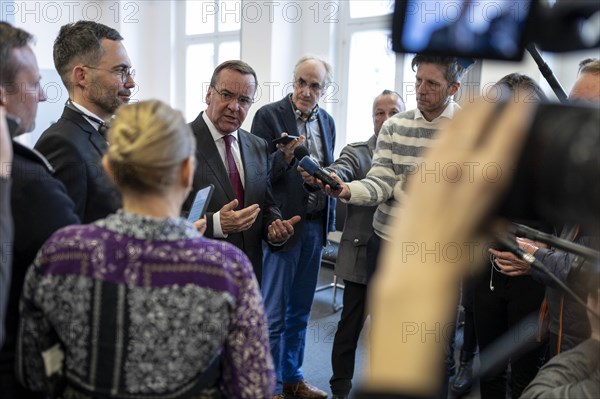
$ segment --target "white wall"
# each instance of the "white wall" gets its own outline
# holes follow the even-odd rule
[[[136,86],[133,95],[136,100],[155,98],[169,103],[173,102],[171,87],[171,77],[175,66],[176,54],[174,30],[174,11],[173,2],[166,0],[153,0],[151,1],[120,1],[120,15],[111,22],[116,22],[113,27],[119,31],[124,38],[124,43],[136,74],[135,78]],[[105,1],[114,5],[115,1]]]
[[[125,39],[124,44],[136,70],[134,99],[158,98],[175,105],[182,104],[182,99],[176,98],[172,77],[181,71],[175,62],[183,57],[183,48],[177,46],[175,34],[177,26],[183,22],[177,20],[175,2],[169,0],[135,1],[124,0],[40,1],[13,1],[1,0],[1,19],[9,21],[33,34],[37,38],[34,48],[42,74],[44,87],[49,87],[50,99],[39,106],[37,127],[34,132],[24,135],[20,140],[29,145],[33,145],[43,131],[60,116],[67,96],[61,81],[55,71],[52,56],[52,46],[61,26],[82,19],[91,19],[117,29]],[[281,98],[289,91],[292,80],[292,71],[297,59],[308,53],[330,60],[334,60],[335,42],[333,38],[334,24],[324,20],[326,2],[284,1],[271,2],[245,2],[243,6],[241,38],[242,50],[241,58],[254,67],[263,86],[263,93],[251,110],[243,127],[249,130],[254,112],[261,106]],[[319,7],[321,12],[317,19],[316,11]]]
[[[334,23],[326,21],[322,14],[318,15],[315,7],[322,7],[328,2],[306,1],[280,1],[276,2],[245,2],[253,5],[245,11],[243,7],[242,21],[241,58],[253,66],[263,87],[263,92],[251,109],[243,127],[249,129],[254,114],[262,105],[279,100],[286,94],[290,92],[293,79],[293,69],[297,60],[305,54],[309,54],[320,57],[333,63],[335,54]],[[256,18],[255,6],[260,7],[261,19]],[[330,105],[324,104],[325,109],[331,111]]]
[[[59,117],[67,95],[54,69],[52,58],[52,44],[61,25],[84,18],[95,20],[115,28],[125,37],[124,42],[137,73],[135,99],[159,98],[177,106],[182,100],[175,97],[173,78],[182,68],[176,69],[177,61],[183,57],[182,48],[176,45],[175,29],[183,23],[176,14],[175,0],[132,1],[128,0],[34,1],[16,1],[0,0],[0,17],[34,34],[37,40],[34,50],[37,55],[49,101],[40,105],[36,130],[22,139],[32,145],[44,129]],[[242,8],[241,42],[242,48],[241,58],[254,67],[263,86],[263,92],[247,117],[244,128],[248,129],[255,111],[262,105],[282,98],[291,84],[293,67],[298,58],[307,53],[328,59],[333,66],[334,80],[340,79],[341,58],[337,56],[340,39],[336,38],[339,13],[331,20],[327,19],[334,3],[344,8],[344,2],[322,0],[302,1],[256,1],[244,0]],[[539,79],[546,91],[551,92],[543,80],[534,61],[526,54],[523,63],[510,63],[485,61],[481,68],[481,89],[508,73],[518,71]],[[578,63],[582,58],[599,55],[597,50],[545,57],[567,93],[575,78]],[[335,116],[336,104],[334,99],[323,106]],[[338,149],[344,145],[344,132],[339,132]]]

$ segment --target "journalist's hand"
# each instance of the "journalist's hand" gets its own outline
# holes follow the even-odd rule
[[[284,153],[284,158],[287,163],[290,164],[294,158],[294,150],[300,145],[304,143],[306,139],[305,136],[300,136],[298,139],[294,139],[286,145],[280,144],[277,145],[277,148]],[[289,135],[284,132],[280,134],[283,137]]]
[[[488,251],[495,257],[494,261],[503,274],[510,276],[519,276],[532,274],[531,273],[530,265],[522,260],[512,253],[507,251],[500,251],[490,248]]]
[[[321,181],[315,178],[307,172],[300,166],[298,166],[297,169],[300,173],[303,179],[305,184],[312,186],[319,186],[319,188],[322,188],[322,183],[320,187],[319,184],[317,183]]]
[[[323,181],[319,179],[312,176],[301,167],[298,165],[297,169],[300,173],[306,184],[318,187],[322,190],[328,195],[346,200],[349,200],[351,197],[351,193],[348,187],[345,183],[338,175],[333,172],[329,174],[332,178],[340,184],[340,189],[333,191],[330,186],[323,183]]]

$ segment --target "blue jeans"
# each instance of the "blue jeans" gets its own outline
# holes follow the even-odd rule
[[[274,395],[282,393],[283,382],[290,383],[304,380],[300,369],[303,363],[306,332],[320,267],[323,244],[323,219],[304,222],[301,238],[296,245],[287,251],[271,252],[267,246],[263,244],[263,258],[262,293],[269,326],[269,340],[277,377],[277,383]]]

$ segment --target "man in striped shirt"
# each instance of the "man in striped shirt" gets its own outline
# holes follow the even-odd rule
[[[386,121],[380,131],[370,170],[364,179],[344,183],[336,174],[334,177],[342,187],[333,193],[329,186],[324,187],[326,192],[352,205],[371,206],[378,205],[373,218],[374,233],[367,245],[367,284],[375,271],[382,239],[389,240],[388,227],[392,225],[393,211],[396,202],[402,203],[405,195],[405,184],[408,177],[416,171],[423,158],[423,151],[433,145],[435,139],[434,135],[444,121],[451,119],[460,107],[451,99],[460,87],[460,82],[466,70],[459,62],[458,58],[417,54],[412,61],[412,67],[416,72],[415,88],[418,108],[397,114]],[[449,376],[454,375],[453,338],[446,348],[446,390]],[[433,170],[421,170],[421,178],[442,179],[443,165]],[[315,182],[306,172],[301,172],[307,184]]]
[[[458,90],[465,70],[454,57],[436,56],[417,54],[412,61],[412,67],[416,72],[416,83],[417,109],[399,113],[386,121],[380,131],[370,171],[364,179],[345,183],[335,176],[342,188],[334,193],[326,186],[326,192],[341,199],[349,204],[367,206],[378,206],[373,219],[374,233],[368,244],[369,278],[373,273],[377,260],[381,239],[389,239],[387,228],[391,223],[392,211],[395,203],[403,200],[406,180],[421,162],[423,150],[432,146],[435,139],[434,134],[445,120],[450,119],[460,107],[451,99]],[[422,172],[424,173],[441,174],[438,170]]]

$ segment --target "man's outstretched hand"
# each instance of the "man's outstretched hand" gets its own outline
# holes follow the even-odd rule
[[[294,234],[294,230],[293,226],[301,220],[300,216],[297,215],[287,220],[283,220],[277,219],[270,224],[268,228],[268,238],[269,242],[275,243],[279,243],[287,240]]]

